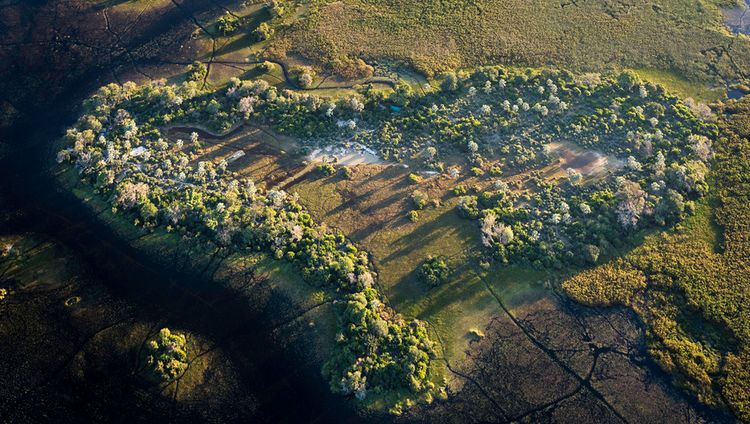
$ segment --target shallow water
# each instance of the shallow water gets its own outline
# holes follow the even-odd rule
[[[725,24],[734,34],[750,34],[750,0],[747,0],[743,5],[724,9],[723,11]]]

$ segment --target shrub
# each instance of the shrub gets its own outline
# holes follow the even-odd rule
[[[149,341],[146,346],[146,363],[150,372],[152,377],[161,382],[171,381],[181,375],[187,368],[186,337],[179,333],[172,333],[169,328],[162,328],[156,338]]]
[[[318,172],[324,175],[328,176],[333,175],[336,171],[336,170],[335,166],[329,163],[322,163],[324,164],[319,164],[317,167]]]
[[[419,267],[419,274],[421,279],[432,286],[437,286],[448,281],[451,271],[449,265],[444,257],[430,257]]]
[[[187,66],[187,81],[204,81],[207,75],[208,71],[207,65],[200,61],[196,61]]]
[[[465,218],[471,219],[475,219],[479,217],[480,211],[478,205],[478,198],[475,196],[462,196],[457,205],[457,210],[460,215]]]
[[[410,173],[408,177],[409,181],[415,184],[421,183],[423,181],[423,177],[417,174],[411,173]]]
[[[258,67],[261,72],[266,73],[270,72],[275,68],[275,64],[272,62],[268,61],[264,61],[258,65]]]
[[[424,193],[420,191],[415,191],[412,195],[412,200],[415,208],[419,210],[423,209],[428,203],[429,201],[429,197]]]
[[[274,35],[275,31],[273,27],[265,22],[261,22],[258,26],[253,32],[253,33],[259,41],[264,41],[270,39]]]
[[[217,26],[222,35],[228,35],[238,30],[240,26],[240,20],[238,17],[227,11],[224,16],[220,17],[217,21]]]

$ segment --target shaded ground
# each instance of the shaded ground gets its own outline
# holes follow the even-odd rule
[[[634,322],[633,314],[621,309],[598,310],[577,306],[558,296],[549,296],[511,311],[505,310],[488,325],[485,338],[472,344],[468,364],[463,367],[450,367],[464,381],[463,387],[452,394],[450,401],[416,409],[408,418],[423,422],[562,422],[633,423],[654,422],[687,423],[731,421],[728,417],[704,415],[705,411],[697,410],[669,385],[665,376],[648,365],[644,348],[642,332]]]
[[[179,318],[167,312],[142,308],[117,296],[94,279],[84,275],[77,263],[78,259],[52,241],[33,235],[2,237],[3,246],[13,246],[1,262],[3,270],[0,285],[11,292],[0,304],[0,345],[4,359],[0,365],[0,421],[12,422],[46,421],[54,418],[56,422],[182,420],[228,420],[256,415],[257,402],[228,354],[216,342],[188,332],[188,370],[176,380],[162,385],[154,385],[144,377],[143,346],[169,321],[179,325]]]

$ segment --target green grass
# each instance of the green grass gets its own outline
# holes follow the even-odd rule
[[[329,1],[319,0],[314,3],[309,19],[300,20],[282,41],[291,45],[289,51],[329,66],[339,57],[361,57],[371,61],[401,61],[428,75],[448,69],[498,63],[517,65],[563,67],[578,71],[604,71],[621,68],[673,70],[690,81],[717,81],[714,69],[723,77],[733,79],[739,75],[728,55],[716,57],[715,53],[726,47],[740,69],[750,64],[750,41],[744,38],[733,38],[723,26],[719,4],[727,3],[707,0],[665,0],[656,5],[649,3],[613,2],[601,0],[581,2],[554,2],[547,0],[480,0],[476,1],[358,0]]]
[[[460,217],[455,210],[456,196],[446,195],[447,188],[456,183],[429,177],[417,185],[406,181],[410,170],[399,167],[359,167],[353,169],[353,180],[346,180],[337,175],[322,178],[312,175],[289,189],[300,193],[301,201],[317,220],[340,228],[360,246],[371,253],[383,291],[391,305],[400,313],[409,318],[418,318],[429,322],[432,339],[438,342],[439,357],[432,365],[450,380],[453,376],[445,367],[444,358],[454,364],[462,363],[470,343],[477,338],[472,329],[483,331],[493,316],[503,313],[492,292],[499,296],[510,310],[533,302],[546,295],[546,291],[539,282],[547,278],[547,274],[518,266],[486,272],[478,265],[481,252],[477,223]],[[418,277],[417,269],[430,255],[446,257],[452,269],[449,281],[433,288]],[[440,207],[431,205],[419,211],[419,221],[412,223],[405,217],[412,208],[410,193],[416,189],[425,190],[433,198],[442,198]]]
[[[726,89],[722,87],[712,88],[702,84],[697,84],[693,81],[690,81],[674,72],[655,69],[632,69],[639,77],[645,80],[660,84],[669,92],[682,98],[693,98],[694,100],[706,103],[710,103],[724,98],[726,94]]]

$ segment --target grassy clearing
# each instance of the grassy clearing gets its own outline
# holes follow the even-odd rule
[[[523,268],[511,268],[496,272],[487,272],[481,269],[476,258],[480,249],[478,231],[474,222],[459,217],[455,210],[457,198],[447,191],[458,182],[445,178],[431,177],[416,185],[408,181],[409,170],[399,166],[360,166],[350,168],[352,176],[348,179],[339,174],[326,178],[314,172],[287,190],[299,193],[302,202],[317,219],[341,229],[359,245],[371,253],[384,292],[394,308],[406,316],[426,320],[439,341],[445,358],[455,364],[465,359],[464,352],[476,338],[476,329],[482,331],[493,316],[500,312],[497,302],[480,278],[484,279],[509,308],[519,307],[544,295],[544,289],[538,281],[547,277],[542,273]],[[446,257],[453,270],[448,282],[434,288],[419,279],[417,269],[430,255]],[[418,222],[410,222],[406,216],[412,208],[411,193],[417,189],[424,191],[432,199],[440,199],[440,206],[431,205],[420,211]],[[443,362],[435,361],[434,366],[444,368]],[[472,177],[460,182],[466,184],[474,182]]]
[[[498,63],[537,66],[559,66],[582,71],[598,71],[621,68],[672,70],[692,81],[717,81],[717,76],[732,78],[741,76],[750,58],[750,42],[743,38],[733,38],[724,27],[719,5],[727,2],[703,0],[674,0],[651,3],[597,1],[573,2],[483,0],[472,2],[361,0],[315,1],[309,19],[299,21],[289,34],[280,41],[290,46],[289,51],[335,68],[336,60],[345,57],[362,57],[373,61],[388,60],[401,61],[428,75],[458,67]],[[733,65],[730,56],[739,66]]]
[[[663,86],[670,92],[682,98],[692,98],[697,101],[709,103],[722,99],[726,94],[725,88],[711,88],[686,79],[673,72],[655,69],[632,69],[640,78],[657,83]]]

